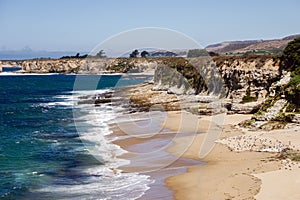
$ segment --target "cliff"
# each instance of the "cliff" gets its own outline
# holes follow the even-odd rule
[[[47,59],[43,60],[26,60],[22,61],[21,68],[22,66],[22,71],[28,73],[77,73],[84,60],[80,59]]]
[[[153,74],[158,62],[157,59],[153,58],[149,59],[141,58],[118,58],[114,59],[110,58],[68,58],[66,59],[43,59],[21,60],[16,61],[14,60],[3,60],[0,66],[4,65],[7,66],[18,66],[22,68],[21,73],[77,73],[91,74],[110,73],[145,72]]]
[[[167,66],[158,66],[154,76],[154,83],[153,90],[158,91],[165,91],[169,94],[186,95],[195,95],[192,101],[197,102],[192,109],[203,114],[210,114],[218,112],[237,113],[255,113],[268,96],[274,95],[275,87],[271,85],[280,80],[282,73],[280,69],[281,58],[269,56],[255,56],[237,57],[219,56],[212,59],[209,57],[204,57],[184,59],[180,62],[178,61]]]
[[[289,122],[300,123],[299,94],[299,89],[293,90],[291,83],[291,72],[283,70],[281,58],[269,56],[248,56],[246,57],[216,57],[212,60],[207,58],[187,59],[181,58],[173,59],[172,63],[163,63],[157,66],[154,77],[153,83],[141,86],[125,92],[128,93],[133,106],[145,110],[154,109],[162,107],[165,110],[179,110],[184,109],[194,113],[209,114],[225,113],[230,114],[239,113],[254,114],[252,119],[242,125],[251,126],[256,129],[260,128],[268,130],[276,128],[283,128]]]
[[[170,93],[181,94],[201,94],[216,95],[242,101],[241,100],[245,95],[259,97],[265,97],[269,92],[269,88],[273,82],[279,80],[279,68],[280,62],[279,58],[268,56],[259,56],[249,57],[214,57],[213,59],[202,57],[204,58],[194,58],[182,59],[181,62],[177,61],[167,66],[162,65],[158,65],[157,69],[154,76],[155,90],[166,90]]]

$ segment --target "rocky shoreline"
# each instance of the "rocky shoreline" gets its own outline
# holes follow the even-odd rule
[[[133,95],[129,98],[134,106],[146,110],[155,105],[162,105],[165,110],[175,110],[184,109],[199,114],[208,114],[208,115],[226,112],[228,114],[252,114],[258,112],[267,99],[276,97],[276,100],[263,111],[264,115],[255,117],[252,121],[269,121],[274,119],[287,106],[287,102],[283,103],[280,109],[267,109],[275,104],[274,108],[280,101],[276,104],[281,97],[276,96],[281,87],[289,83],[290,77],[290,73],[281,69],[281,61],[279,57],[275,56],[247,56],[243,57],[223,56],[210,57],[184,58],[179,57],[175,58],[118,58],[114,59],[106,58],[101,58],[97,59],[93,58],[46,59],[15,61],[2,61],[1,65],[6,66],[10,65],[13,66],[17,65],[22,67],[21,73],[65,73],[86,74],[125,73],[129,74],[136,73],[141,73],[154,74],[153,83],[144,84],[141,88],[139,93],[138,89],[130,91]],[[291,122],[300,123],[300,116],[296,114],[291,117]],[[97,101],[97,103],[109,102],[110,100],[101,97]],[[257,122],[254,126],[262,126],[264,123]],[[266,114],[272,112],[270,115]]]

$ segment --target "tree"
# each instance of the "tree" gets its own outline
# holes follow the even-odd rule
[[[75,58],[79,58],[80,54],[81,53],[77,53],[75,56]]]
[[[146,51],[142,51],[141,53],[141,57],[145,57],[149,56],[149,53]]]
[[[210,51],[209,53],[208,51],[209,56],[219,56],[219,54],[215,52]],[[226,54],[227,56],[227,53]]]
[[[96,55],[96,57],[101,58],[105,58],[106,56],[104,50],[100,50]]]
[[[285,95],[287,99],[295,105],[296,109],[296,110],[300,111],[300,37],[299,37],[290,42],[284,50],[281,59],[281,70],[286,70],[291,72],[291,77],[290,81],[286,87],[284,89]]]
[[[283,52],[282,59],[283,64],[282,67],[283,69],[291,71],[295,71],[299,76],[300,74],[300,37],[299,37],[288,43],[288,44],[284,50]]]
[[[134,50],[130,55],[130,58],[135,58],[139,55],[139,51],[138,50]]]

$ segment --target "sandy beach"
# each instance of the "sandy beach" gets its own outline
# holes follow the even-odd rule
[[[272,199],[298,199],[300,194],[297,188],[299,188],[300,172],[299,163],[286,160],[279,159],[277,149],[288,147],[294,149],[299,149],[299,127],[294,126],[289,129],[269,131],[252,131],[241,128],[236,124],[251,118],[251,115],[227,115],[222,119],[223,127],[211,151],[203,158],[199,157],[203,142],[211,132],[213,126],[217,123],[215,116],[201,116],[182,111],[169,111],[165,117],[159,123],[162,128],[158,132],[143,138],[136,135],[121,139],[113,142],[130,152],[122,156],[132,162],[129,166],[123,166],[121,170],[139,172],[150,175],[156,181],[141,199],[157,198],[162,199]],[[114,133],[120,136],[126,136],[126,131],[120,129],[125,126],[119,123],[112,126]],[[145,159],[145,150],[151,152],[159,149],[161,150]],[[283,187],[288,184],[292,184],[292,187]],[[130,129],[131,125],[127,123],[126,127]],[[267,149],[265,143],[269,143]]]
[[[224,122],[224,128],[220,138],[211,152],[202,160],[206,162],[204,166],[189,167],[187,173],[171,177],[166,180],[167,184],[175,193],[175,199],[271,199],[298,199],[300,193],[298,189],[300,177],[299,163],[279,160],[276,151],[274,153],[274,148],[284,146],[294,149],[299,149],[299,127],[294,127],[288,130],[276,130],[267,132],[261,131],[251,131],[239,128],[237,124],[251,117],[251,115],[227,115]],[[199,159],[199,147],[206,135],[202,135],[197,135],[192,144],[182,156],[185,157]],[[261,151],[265,145],[263,142],[269,142],[268,150],[272,152],[259,152],[247,148],[253,142],[246,137],[255,137],[259,140],[263,141],[260,149]],[[247,138],[242,144],[238,139],[229,145],[222,140],[230,140],[239,136],[240,140]],[[169,149],[169,152],[176,154],[176,144],[181,141],[174,141],[175,145]],[[204,120],[209,121],[209,117],[204,117],[199,121]],[[175,125],[168,128],[176,129]],[[290,184],[294,186],[291,187],[285,187]],[[293,168],[288,168],[289,165],[293,165]]]

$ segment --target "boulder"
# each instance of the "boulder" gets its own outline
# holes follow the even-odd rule
[[[258,109],[258,107],[263,103],[260,101],[256,101],[258,102],[252,102],[241,104],[243,103],[233,103],[231,107],[231,109],[229,113],[246,114],[252,114],[254,111]]]
[[[295,115],[292,121],[294,123],[300,124],[300,114],[295,114]]]

